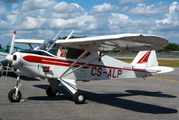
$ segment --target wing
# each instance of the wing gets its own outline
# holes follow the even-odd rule
[[[28,39],[15,39],[15,43],[28,44],[30,44],[39,46],[46,40],[42,40]]]
[[[75,39],[61,40],[57,40],[56,43],[63,46],[68,47],[79,49],[83,49],[85,50],[92,46],[92,50],[89,51],[109,51],[115,48],[117,48],[117,50],[126,51],[132,51],[151,50],[156,50],[163,49],[164,46],[168,45],[168,40],[167,40],[164,38],[158,36],[150,35],[132,34],[120,34],[116,35],[101,36],[93,37],[81,38]]]

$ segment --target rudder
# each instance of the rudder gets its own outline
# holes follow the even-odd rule
[[[144,69],[152,67],[157,67],[158,65],[158,63],[155,50],[150,50],[152,51],[140,51],[134,59],[132,63],[131,64],[133,67],[138,68]]]

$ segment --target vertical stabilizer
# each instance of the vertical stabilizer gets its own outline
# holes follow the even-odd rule
[[[153,51],[140,51],[135,58],[131,64],[133,66],[136,68],[147,69],[145,68],[156,67],[158,66],[158,63],[155,50],[151,50]]]

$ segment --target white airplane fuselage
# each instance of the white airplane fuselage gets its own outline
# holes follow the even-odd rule
[[[147,71],[133,70],[131,64],[123,62],[113,58],[106,55],[104,56],[94,61],[94,62],[90,63],[83,67],[78,70],[77,70],[66,76],[65,77],[65,78],[70,79],[87,81],[92,80],[103,80],[112,79],[129,78],[133,78],[151,76],[155,74],[155,72],[153,71]],[[17,52],[13,54],[17,56],[17,60],[11,64],[16,68],[20,70],[21,70],[21,72],[16,71],[17,74],[24,75],[22,71],[25,71],[28,74],[32,76],[50,79],[56,79],[60,77],[71,65],[75,60],[76,59],[72,59],[64,57],[56,57],[48,55],[42,55],[36,54],[39,52],[27,52],[29,53],[23,52]],[[101,54],[97,52],[92,52],[94,53],[90,53],[86,56],[85,56],[78,62],[76,64],[69,72],[78,67],[87,63],[93,59],[98,57]]]

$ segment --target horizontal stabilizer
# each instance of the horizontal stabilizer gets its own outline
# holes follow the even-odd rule
[[[174,69],[170,67],[160,66],[158,66],[158,63],[155,50],[151,50],[153,51],[140,51],[135,58],[131,64],[133,66],[132,69],[135,70],[141,71],[154,72],[156,74],[165,73],[173,71]]]
[[[158,71],[160,71],[155,74],[157,74],[170,72],[174,70],[172,67],[159,66],[151,68],[152,69],[156,69]]]
[[[174,69],[170,67],[160,66],[155,66],[157,67],[143,68],[137,67],[133,67],[133,70],[146,71],[150,72],[151,71],[155,72],[157,74],[170,72],[174,70]]]

